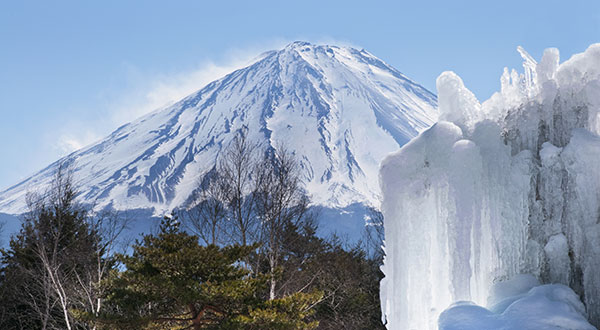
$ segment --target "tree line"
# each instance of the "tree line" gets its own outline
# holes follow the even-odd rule
[[[371,210],[372,226],[367,227],[364,240],[350,247],[337,237],[321,238],[316,235],[318,215],[309,207],[310,199],[303,188],[301,167],[294,155],[283,147],[266,150],[250,142],[241,131],[224,151],[213,169],[203,175],[194,193],[184,206],[163,219],[158,230],[139,238],[125,250],[117,251],[127,224],[118,214],[97,212],[76,202],[77,191],[68,167],[60,166],[48,191],[27,197],[29,210],[24,216],[21,230],[10,238],[9,247],[0,251],[0,329],[384,329],[381,319],[379,297],[382,227],[381,213]]]

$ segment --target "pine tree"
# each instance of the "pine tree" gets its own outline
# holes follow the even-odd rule
[[[146,235],[134,245],[132,255],[119,255],[124,271],[118,273],[110,283],[106,312],[96,321],[107,328],[137,329],[312,329],[319,323],[304,321],[312,312],[312,307],[321,296],[318,292],[310,294],[298,293],[271,301],[264,299],[268,277],[263,275],[252,276],[242,263],[257,246],[232,246],[200,245],[198,237],[182,231],[176,218],[165,218],[157,235]]]
[[[325,295],[315,309],[315,313],[311,318],[319,321],[319,329],[346,329],[350,330],[375,329],[385,329],[381,319],[379,291],[379,282],[383,276],[380,270],[381,260],[378,255],[369,256],[361,243],[347,249],[340,239],[334,236],[327,240],[320,238],[316,236],[316,225],[310,222],[305,222],[300,226],[288,225],[284,233],[282,253],[285,257],[281,259],[280,265],[283,271],[277,289],[278,294],[284,294],[306,290],[319,290]]]
[[[52,184],[45,194],[29,197],[29,211],[25,216],[20,232],[11,238],[8,249],[1,251],[0,284],[3,299],[0,303],[0,329],[75,329],[86,328],[86,324],[77,319],[73,311],[79,310],[97,313],[101,307],[97,287],[106,271],[113,265],[107,254],[107,243],[101,234],[100,222],[93,220],[88,211],[74,200],[77,192],[74,188],[67,166],[59,165]]]

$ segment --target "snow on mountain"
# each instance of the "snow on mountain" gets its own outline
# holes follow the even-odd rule
[[[381,175],[386,238],[386,257],[381,292],[383,311],[388,321],[388,329],[416,330],[439,329],[553,329],[592,329],[600,323],[600,43],[560,64],[557,49],[547,49],[539,64],[522,49],[518,49],[524,60],[524,74],[506,70],[501,79],[501,90],[481,104],[455,73],[445,72],[436,80],[439,97],[440,121],[382,162]],[[495,306],[490,294],[495,285],[520,274],[531,274],[542,283],[562,284],[562,286],[539,286],[512,298],[513,305]],[[443,311],[456,301],[471,301],[480,306],[461,303]]]
[[[304,170],[307,188],[315,203],[332,207],[344,207],[356,202],[376,204],[379,194],[377,176],[379,163],[385,155],[402,145],[432,124],[437,118],[437,101],[434,95],[365,50],[295,42],[278,51],[267,52],[254,63],[211,83],[173,105],[153,112],[119,128],[106,138],[67,156],[20,183],[0,193],[0,212],[16,214],[23,211],[27,192],[44,189],[59,162],[74,163],[74,176],[78,182],[84,202],[93,202],[99,207],[112,207],[116,209],[153,208],[157,215],[181,205],[196,187],[198,178],[213,166],[221,150],[226,147],[238,130],[247,128],[249,139],[275,147],[282,143],[297,154]]]

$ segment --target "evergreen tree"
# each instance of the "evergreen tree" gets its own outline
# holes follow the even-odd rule
[[[253,242],[260,242],[260,247],[243,259],[244,263],[251,266],[253,274],[268,274],[268,299],[275,299],[292,295],[298,292],[323,291],[325,296],[316,307],[316,312],[311,319],[320,321],[320,329],[382,329],[379,295],[379,282],[382,276],[379,269],[383,255],[381,247],[383,239],[383,216],[375,209],[369,209],[369,226],[365,228],[364,244],[347,249],[339,240],[326,241],[316,236],[317,227],[314,223],[316,214],[310,209],[310,199],[303,187],[302,167],[294,155],[283,146],[259,152],[261,148],[248,142],[244,131],[240,131],[225,151],[217,166],[204,176],[188,209],[181,213],[191,231],[199,235],[205,244],[219,244]]]
[[[287,294],[307,290],[319,290],[325,295],[316,307],[316,311],[312,318],[319,321],[319,329],[385,329],[381,319],[381,313],[379,293],[379,283],[383,275],[379,268],[382,262],[381,255],[377,254],[370,257],[361,243],[351,248],[345,248],[344,244],[335,236],[327,240],[317,237],[316,232],[317,226],[309,221],[297,226],[291,224],[286,227],[284,237],[283,256],[280,262],[282,273],[277,290],[278,294]]]
[[[98,319],[98,324],[108,328],[137,329],[311,329],[317,326],[318,322],[305,321],[313,312],[312,307],[320,299],[320,293],[316,292],[311,294],[297,293],[268,302],[264,297],[268,278],[264,275],[252,276],[242,263],[257,246],[243,246],[237,245],[221,247],[214,245],[200,245],[198,237],[180,230],[179,223],[175,218],[165,218],[157,235],[147,235],[134,244],[132,255],[118,255],[124,269],[111,280],[105,313]]]
[[[112,265],[110,259],[105,256],[107,246],[97,226],[99,222],[94,222],[84,207],[75,202],[76,192],[67,168],[60,165],[49,190],[42,196],[29,196],[29,211],[25,216],[20,232],[11,238],[9,248],[1,251],[0,288],[3,298],[0,304],[0,329],[73,329],[86,328],[86,324],[81,322],[75,317],[74,310],[86,310],[92,313],[99,311],[101,304],[96,290],[105,270]]]

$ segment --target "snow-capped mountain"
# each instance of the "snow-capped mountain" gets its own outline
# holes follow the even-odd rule
[[[173,105],[155,111],[119,128],[104,139],[67,156],[20,183],[0,193],[0,212],[16,214],[23,211],[27,192],[42,189],[49,182],[57,165],[62,162],[73,162],[75,178],[82,192],[81,201],[93,202],[99,207],[112,207],[116,209],[153,208],[159,214],[181,205],[196,187],[199,177],[213,166],[221,150],[226,147],[239,129],[247,129],[249,138],[275,147],[283,143],[298,156],[305,171],[306,188],[313,198],[314,203],[331,207],[343,207],[357,202],[374,204],[379,196],[378,173],[379,161],[428,127],[437,119],[437,103],[436,96],[366,51],[352,48],[310,44],[305,42],[293,42],[281,50],[267,52],[252,64],[211,83]]]

